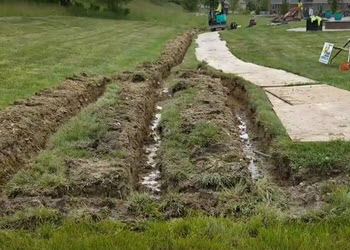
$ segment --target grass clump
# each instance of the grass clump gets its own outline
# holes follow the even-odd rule
[[[159,210],[159,206],[148,193],[142,193],[134,192],[128,199],[128,210],[135,215],[144,218],[161,218],[162,216]]]
[[[166,195],[161,204],[161,210],[164,214],[166,218],[171,218],[186,217],[189,213],[188,208],[182,198],[180,194],[172,192]]]
[[[5,229],[28,229],[33,230],[40,225],[49,223],[53,225],[57,224],[61,219],[61,215],[58,210],[41,207],[37,207],[33,208],[27,208],[12,215],[5,216],[1,218],[0,224],[0,228]]]
[[[226,188],[230,188],[235,187],[237,183],[239,183],[244,180],[246,180],[246,176],[241,175],[238,173],[231,173],[233,174],[227,173],[220,173],[217,172],[213,173],[204,173],[200,174],[195,177],[195,183],[201,187],[204,188],[218,190],[216,191],[222,190]]]
[[[220,130],[213,124],[211,124],[206,122],[202,122],[198,124],[197,124],[193,130],[190,135],[190,144],[192,145],[196,145],[202,147],[206,147],[219,141],[220,137]]]
[[[19,172],[6,184],[5,189],[7,194],[11,196],[16,196],[17,194],[26,193],[30,195],[36,195],[38,190],[55,190],[59,187],[63,187],[69,184],[67,177],[67,169],[64,161],[62,157],[58,155],[53,152],[45,152],[40,154],[36,160],[33,164],[30,169],[26,169]]]

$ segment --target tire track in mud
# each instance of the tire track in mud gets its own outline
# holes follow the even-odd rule
[[[109,78],[97,76],[90,76],[83,74],[80,76],[76,76],[69,78],[58,86],[38,92],[33,96],[25,100],[15,102],[14,106],[8,107],[0,113],[0,184],[3,184],[5,180],[22,168],[28,161],[44,148],[48,138],[56,131],[59,126],[78,113],[82,108],[98,99],[104,92],[106,84],[110,82]]]

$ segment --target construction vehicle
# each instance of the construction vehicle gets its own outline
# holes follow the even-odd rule
[[[227,16],[224,10],[223,6],[223,2],[224,1],[220,0],[218,2],[214,0],[210,0],[210,7],[208,16],[208,20],[209,28],[211,31],[222,30],[226,29]]]

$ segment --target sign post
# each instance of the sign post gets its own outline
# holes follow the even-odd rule
[[[325,64],[329,64],[330,58],[333,50],[334,44],[333,44],[326,42],[325,42],[319,61],[320,62]]]

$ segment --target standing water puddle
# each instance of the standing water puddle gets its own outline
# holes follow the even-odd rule
[[[154,193],[158,193],[161,191],[160,188],[161,185],[158,180],[160,179],[160,172],[157,168],[157,154],[159,150],[161,143],[161,138],[158,129],[161,119],[161,113],[162,107],[157,106],[157,111],[151,124],[150,129],[151,129],[150,138],[151,143],[145,147],[145,152],[147,157],[146,168],[151,170],[142,178],[141,184]]]
[[[236,117],[240,124],[239,127],[240,138],[243,143],[243,151],[245,155],[249,160],[248,170],[249,170],[253,179],[256,180],[262,177],[262,175],[257,166],[258,158],[255,152],[254,153],[254,148],[247,131],[247,125],[243,116],[237,114]]]

